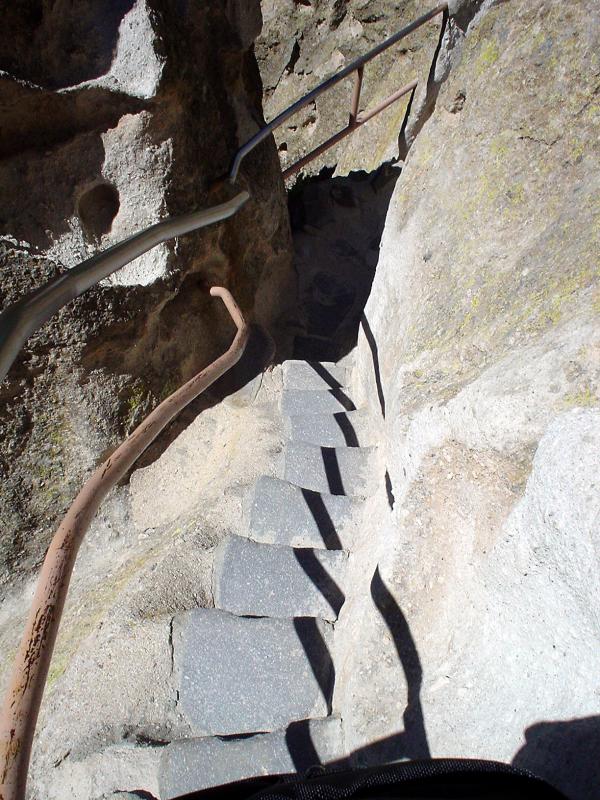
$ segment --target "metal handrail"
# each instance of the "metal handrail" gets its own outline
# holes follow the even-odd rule
[[[101,252],[86,260],[9,306],[0,313],[0,383],[3,380],[21,348],[30,335],[63,306],[103,279],[159,243],[233,216],[249,198],[248,192],[244,191],[226,203],[180,217],[164,220]],[[317,86],[278,115],[239,148],[233,160],[228,179],[231,184],[235,184],[243,159],[285,121],[330,88],[355,73],[355,86],[353,91],[348,125],[312,151],[283,171],[285,179],[364,124],[407,93],[416,91],[417,82],[413,81],[391,95],[369,111],[359,114],[359,107],[364,65],[439,14],[443,13],[442,32],[448,17],[448,3],[444,2],[423,15]]]
[[[52,541],[43,564],[26,626],[14,664],[10,683],[0,718],[0,800],[20,800],[24,797],[32,742],[47,675],[74,564],[80,544],[100,504],[109,491],[127,472],[137,459],[172,419],[189,403],[239,361],[245,349],[249,336],[249,328],[230,293],[222,287],[213,287],[209,293],[222,299],[237,328],[236,336],[227,351],[162,402],[88,479],[65,516]]]
[[[439,14],[444,14],[443,27],[448,17],[448,3],[444,2],[412,22],[329,78],[325,80],[278,115],[252,137],[239,149],[234,158],[229,175],[229,182],[235,184],[242,160],[261,142],[288,119],[330,88],[354,73],[357,75],[352,107],[355,116],[357,115],[362,79],[362,72],[364,65]],[[363,123],[395,101],[401,94],[396,93],[388,98],[362,120]],[[296,171],[293,164],[284,174]],[[313,151],[315,157],[324,150],[318,148],[319,152]],[[329,146],[335,145],[336,138]],[[409,89],[401,93],[405,94]]]
[[[232,199],[217,206],[178,217],[163,220],[84,261],[8,307],[0,315],[0,382],[3,380],[21,348],[30,335],[63,306],[114,272],[160,243],[231,217],[246,203],[250,196],[248,192],[242,191]]]

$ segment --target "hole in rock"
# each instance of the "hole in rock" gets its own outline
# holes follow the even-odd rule
[[[119,194],[116,188],[110,184],[104,183],[95,186],[82,195],[78,204],[78,213],[85,233],[88,238],[96,241],[109,232],[113,221],[119,210],[120,205]]]

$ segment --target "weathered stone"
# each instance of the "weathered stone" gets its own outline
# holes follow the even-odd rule
[[[238,615],[280,617],[318,617],[334,622],[344,602],[343,584],[346,570],[347,554],[341,551],[302,549],[258,543],[238,536],[230,536],[223,540],[215,557],[213,576],[214,603],[216,607]]]
[[[344,388],[347,384],[348,372],[346,367],[330,362],[310,362],[294,360],[287,360],[282,364],[284,385],[289,390],[323,390]]]
[[[277,731],[239,739],[206,738],[185,740],[173,743],[164,750],[161,763],[160,796],[165,800],[214,786],[219,786],[253,777],[304,772],[312,767],[343,759],[341,720],[332,717],[322,720],[310,720],[291,724],[285,731]]]
[[[263,476],[256,482],[247,514],[249,537],[259,542],[302,547],[334,549],[346,549],[351,546],[355,533],[353,518],[356,502],[346,497],[304,489],[281,479]]]
[[[429,10],[416,0],[409,0],[401,5],[390,0],[345,0],[341,2],[282,3],[266,0],[263,4],[264,29],[257,43],[257,54],[265,88],[265,115],[270,119],[317,84]],[[398,89],[416,78],[419,85],[413,108],[426,100],[428,75],[439,37],[441,16],[418,30],[367,65],[361,98],[361,110],[373,107]],[[338,167],[338,173],[346,174],[353,169],[371,170],[398,154],[398,138],[407,109],[408,95],[303,169],[308,174],[317,174],[325,165]],[[338,131],[346,124],[351,102],[353,79],[348,78],[320,96],[290,119],[275,133],[283,164],[288,166]]]
[[[355,410],[354,404],[343,389],[336,389],[315,391],[311,390],[307,391],[284,389],[281,400],[281,409],[284,414],[301,414],[310,415]]]
[[[328,492],[334,495],[363,496],[370,494],[375,488],[378,476],[376,468],[375,448],[339,448],[321,447],[300,442],[287,442],[284,453],[285,458],[284,479],[295,485],[318,492]]]
[[[337,678],[349,750],[377,741],[383,746],[363,750],[363,757],[419,757],[447,753],[512,761],[547,777],[570,798],[588,799],[597,781],[597,758],[569,745],[597,737],[598,614],[597,531],[597,486],[600,329],[598,323],[600,276],[597,266],[600,143],[597,72],[600,22],[597,4],[517,0],[507,5],[484,3],[455,52],[433,114],[417,136],[396,186],[383,235],[380,257],[359,337],[353,397],[378,416],[389,490],[372,499],[366,513],[376,534],[350,559],[361,566],[349,579],[358,594],[374,601],[369,608],[349,595],[336,627],[337,642],[348,642],[346,671]],[[353,608],[366,611],[358,634]],[[557,760],[554,753],[563,744],[569,754]],[[391,690],[398,703],[385,704]],[[355,636],[362,645],[350,653]]]
[[[326,716],[329,708],[334,676],[330,648],[331,630],[327,623],[312,618],[280,619],[238,617],[222,611],[210,609],[194,611],[175,617],[173,635],[174,661],[179,683],[179,709],[188,721],[195,736],[226,735],[277,730],[296,720]]]
[[[369,444],[374,435],[364,432],[367,425],[368,416],[362,409],[348,412],[340,412],[332,414],[293,415],[284,417],[284,430],[291,441],[310,443],[328,447],[357,447]]]

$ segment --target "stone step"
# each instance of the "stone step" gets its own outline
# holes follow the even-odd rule
[[[216,553],[213,574],[213,587],[215,607],[235,614],[249,616],[290,617],[319,617],[326,620],[335,621],[346,597],[342,591],[347,565],[347,554],[343,551],[333,551],[295,548],[261,544],[231,534],[223,540]]]
[[[359,447],[370,443],[363,432],[368,422],[368,414],[362,410],[348,411],[331,414],[293,415],[284,418],[284,430],[288,438],[292,441],[310,443],[330,447]]]
[[[255,484],[249,508],[244,516],[249,521],[248,534],[251,539],[260,542],[298,547],[323,548],[330,550],[351,549],[355,540],[356,520],[360,510],[356,502],[347,497],[337,497],[330,494],[311,491],[270,476],[262,476]]]
[[[340,366],[332,362],[324,362],[289,360],[282,363],[284,386],[289,389],[304,390],[315,390],[333,388],[341,388],[346,386],[349,372],[346,367]]]
[[[284,451],[284,479],[298,486],[318,492],[327,492],[334,495],[342,495],[362,497],[372,494],[376,489],[375,452],[377,448],[328,448],[300,442],[287,442]]]
[[[355,405],[343,389],[319,390],[298,390],[284,389],[281,396],[281,403],[280,407],[283,414],[290,415],[311,415],[341,412],[355,410]]]
[[[334,677],[331,653],[332,628],[327,622],[312,618],[280,619],[239,617],[217,609],[198,609],[175,616],[173,624],[173,653],[175,678],[179,689],[178,710],[189,725],[193,736],[229,735],[272,731],[287,727],[291,721],[328,716]]]
[[[330,717],[325,719],[307,720],[290,724],[287,729],[268,733],[260,733],[244,738],[221,738],[213,737],[176,741],[164,748],[161,755],[160,772],[160,797],[169,800],[206,789],[264,775],[272,776],[306,772],[310,768],[334,761],[339,763],[344,757],[340,718]]]

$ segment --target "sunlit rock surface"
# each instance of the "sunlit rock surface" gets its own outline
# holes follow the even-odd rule
[[[347,609],[349,627],[362,611],[361,639],[365,647],[349,662],[346,689],[341,706],[351,748],[382,738],[381,749],[362,753],[367,762],[380,754],[491,757],[539,770],[574,798],[592,798],[598,778],[589,755],[598,739],[599,686],[598,591],[600,419],[599,129],[598,81],[600,21],[596,4],[526,1],[487,8],[471,22],[432,115],[417,137],[396,187],[387,216],[378,266],[359,337],[356,389],[380,421],[382,491],[372,510],[371,570],[364,585],[375,601],[370,608]]]

